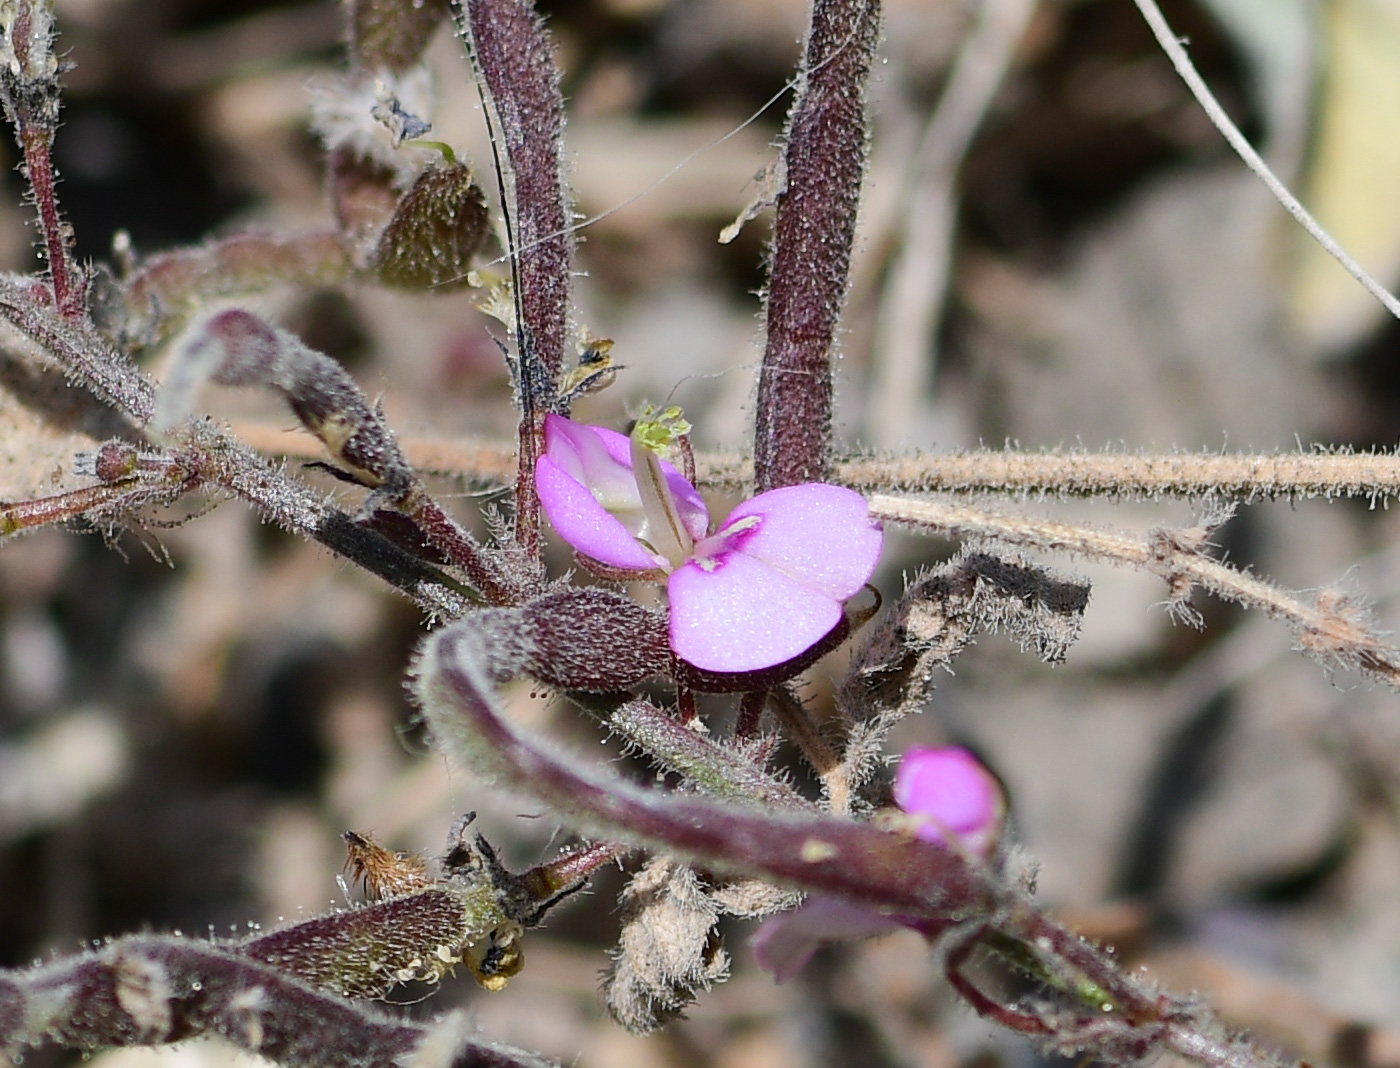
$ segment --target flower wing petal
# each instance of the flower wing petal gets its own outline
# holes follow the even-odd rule
[[[640,498],[631,469],[630,458],[626,451],[626,438],[622,437],[623,451],[620,457],[605,435],[617,438],[621,436],[602,428],[585,425],[550,413],[545,420],[545,454],[562,472],[584,486],[606,507],[613,511],[640,511]]]
[[[859,494],[843,487],[814,483],[771,490],[743,503],[727,518],[716,537],[745,517],[758,516],[763,520],[751,531],[737,534],[729,544],[743,554],[769,565],[805,586],[840,602],[852,597],[866,584],[875,569],[883,544],[883,532],[877,523],[870,521],[867,501]]]
[[[687,563],[673,572],[667,583],[671,606],[670,641],[673,652],[695,667],[711,672],[743,672],[767,668],[795,658],[822,639],[841,619],[841,607],[835,599],[808,587],[743,552],[730,552],[703,563]]]
[[[753,936],[751,944],[760,967],[773,974],[776,983],[782,984],[797,974],[822,944],[859,940],[899,930],[902,925],[897,921],[830,897],[812,896],[797,910],[768,918]]]
[[[584,555],[616,568],[628,570],[651,570],[659,566],[657,557],[646,550],[619,520],[602,505],[588,488],[570,475],[547,454],[538,459],[535,478],[537,494],[548,517],[561,538]]]
[[[608,508],[616,513],[635,516],[638,527],[641,523],[641,501],[634,477],[628,436],[603,427],[578,423],[551,413],[545,420],[546,455],[561,467],[564,472],[586,486]],[[668,485],[676,500],[681,520],[693,538],[699,540],[708,533],[709,515],[704,500],[692,484],[671,464],[663,460],[661,466]]]

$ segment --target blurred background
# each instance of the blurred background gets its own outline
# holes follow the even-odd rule
[[[1229,151],[1177,79],[1128,0],[888,0],[883,51],[872,85],[873,139],[839,370],[840,433],[851,448],[935,451],[1003,443],[1096,450],[1394,448],[1400,433],[1400,327],[1304,237]],[[225,934],[339,904],[340,832],[353,827],[395,847],[437,852],[455,815],[472,808],[514,864],[533,863],[563,835],[553,817],[486,791],[427,750],[400,681],[424,626],[411,604],[229,502],[177,527],[37,533],[0,550],[0,965],[15,966],[104,936],[145,929]],[[1334,1065],[1400,1065],[1400,711],[1394,695],[1301,658],[1283,627],[1203,599],[1204,631],[1171,625],[1157,579],[1061,560],[1094,582],[1083,639],[1055,670],[986,635],[892,747],[951,739],[974,747],[1010,785],[1017,837],[1039,862],[1041,900],[1177,990],[1199,989],[1235,1023],[1295,1054]],[[717,235],[762,193],[788,97],[736,131],[792,78],[808,11],[798,0],[583,0],[546,5],[571,109],[566,141],[579,214],[592,218],[576,258],[578,322],[616,341],[619,383],[578,405],[581,419],[618,425],[642,399],[684,404],[701,448],[748,449],[768,214],[722,245]],[[106,262],[120,232],[139,256],[240,229],[301,230],[328,226],[320,148],[308,125],[309,88],[341,65],[342,11],[328,0],[57,0],[69,90],[56,152],[80,256]],[[754,967],[740,924],[727,929],[735,975],[663,1035],[635,1039],[605,1020],[596,995],[624,875],[612,869],[526,940],[527,969],[500,995],[479,992],[467,977],[394,997],[413,1015],[466,1005],[485,1036],[586,1066],[1019,1066],[1038,1057],[956,1004],[915,935],[829,951],[783,988]],[[1227,110],[1335,235],[1384,282],[1400,283],[1400,4],[1393,0],[1177,0],[1163,7]],[[344,362],[406,436],[506,438],[513,421],[504,365],[471,293],[418,296],[352,288],[271,293],[246,301]],[[1217,536],[1232,561],[1304,591],[1336,583],[1373,601],[1382,628],[1396,630],[1400,524],[1384,507],[1348,501],[1249,504]],[[6,339],[0,498],[48,493],[103,429],[81,419],[46,425],[21,398],[45,385]],[[459,44],[444,30],[428,53],[440,97],[433,134],[465,150],[494,198],[478,103]],[[1138,531],[1194,520],[1198,503],[1022,501],[1016,509]],[[33,233],[8,138],[7,196],[0,200],[0,263],[34,270]],[[893,536],[880,580],[887,597],[952,546]],[[208,408],[239,423],[287,428],[294,420],[270,398],[209,389]],[[576,713],[531,702],[526,686],[515,703],[540,729],[601,749]],[[103,1068],[134,1061],[215,1065],[235,1055],[201,1043],[172,1051],[103,1054]],[[491,490],[464,476],[437,485],[470,518]],[[818,668],[811,690],[818,713],[838,665]]]

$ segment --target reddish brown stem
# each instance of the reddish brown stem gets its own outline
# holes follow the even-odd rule
[[[541,522],[540,505],[535,491],[534,473],[539,457],[543,451],[543,422],[533,418],[534,412],[529,412],[520,422],[519,431],[515,496],[515,518],[514,533],[516,541],[531,559],[538,559],[540,552]]]
[[[696,719],[698,714],[695,691],[688,687],[678,683],[676,688],[677,700],[677,712],[679,720],[682,724],[690,724]]]
[[[81,319],[85,312],[85,288],[82,273],[72,261],[68,238],[70,233],[62,219],[57,199],[56,180],[51,153],[53,131],[20,116],[19,140],[24,156],[24,173],[31,190],[39,219],[42,240],[44,245],[55,305],[62,316],[70,320]]]
[[[0,92],[9,121],[13,124],[22,155],[22,167],[36,207],[55,305],[65,320],[79,320],[85,315],[86,288],[83,274],[71,260],[70,231],[62,219],[56,192],[57,180],[51,153],[59,115],[59,62],[53,52],[54,34],[51,11],[37,7],[44,0],[17,0],[11,6],[11,21],[5,43],[12,52],[0,73]]]
[[[1174,1011],[1171,999],[1151,992],[1114,966],[1096,946],[1035,910],[1024,906],[1011,913],[998,927],[998,932],[1033,948],[1049,972],[1063,988],[1070,989],[1091,987],[1097,990],[1103,1003],[1112,1005],[1114,1013],[1137,1026],[1160,1024]]]
[[[540,901],[547,900],[580,883],[600,868],[632,851],[628,845],[615,842],[602,842],[567,854],[547,863],[539,865],[525,873],[522,878]]]
[[[754,447],[757,490],[828,479],[832,405],[831,351],[845,294],[866,150],[864,91],[878,35],[879,13],[877,0],[815,0],[803,67],[803,88],[788,122],[785,156],[785,188],[778,198],[766,314],[767,338],[759,384]]]
[[[758,735],[762,715],[766,706],[769,691],[765,689],[744,693],[741,698],[738,718],[734,730],[735,737],[739,739],[747,739]]]
[[[693,484],[697,482],[695,455],[689,433],[679,436],[676,442],[681,461],[681,470],[687,481]]]
[[[134,477],[113,483],[86,487],[60,494],[19,502],[0,502],[0,537],[6,536],[89,515],[126,511],[158,499],[171,499],[183,492],[184,486],[152,486]]]
[[[420,484],[396,506],[417,524],[432,545],[452,564],[462,569],[471,583],[489,603],[501,606],[519,604],[533,593],[539,592],[536,586],[514,581],[498,563],[497,559],[487,555],[480,544],[461,527]]]
[[[950,984],[978,1014],[1020,1033],[1028,1035],[1048,1034],[1050,1029],[1039,1017],[1010,1009],[984,993],[962,971],[988,929],[984,924],[960,937],[946,951],[945,976]]]
[[[468,47],[492,130],[493,148],[515,284],[516,331],[516,381],[520,415],[515,538],[532,559],[539,554],[540,512],[534,489],[534,466],[543,448],[543,418],[561,406],[555,385],[563,367],[572,241],[562,171],[563,106],[558,73],[544,26],[528,0],[457,0],[455,11],[459,32]]]

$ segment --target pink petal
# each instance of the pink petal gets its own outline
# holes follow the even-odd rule
[[[964,846],[977,852],[986,852],[995,841],[1005,816],[1005,798],[999,782],[969,751],[958,747],[914,748],[906,753],[896,772],[894,795],[896,802],[907,814],[928,818],[917,831],[918,836],[932,842],[946,842],[949,834],[956,834]]]
[[[899,930],[898,922],[833,898],[811,897],[797,910],[767,919],[752,938],[751,944],[760,967],[772,973],[776,982],[782,984],[795,975],[807,962],[821,944],[842,941],[854,941]]]
[[[622,437],[603,428],[587,426],[551,413],[545,420],[545,455],[565,474],[586,487],[604,506],[615,512],[623,510],[640,511],[641,502],[632,472],[625,437],[620,458],[605,436]]]
[[[616,568],[628,570],[653,570],[665,562],[648,551],[633,535],[624,524],[603,506],[588,488],[565,472],[548,454],[538,459],[535,477],[536,491],[546,514],[561,538],[584,555]]]
[[[641,502],[633,474],[629,437],[604,427],[582,424],[551,413],[545,420],[546,455],[560,465],[564,471],[589,488],[607,508],[615,512],[636,514],[635,520],[638,531],[641,523]],[[694,539],[701,539],[708,533],[709,515],[703,498],[673,465],[662,460],[662,471],[675,498],[680,519]]]
[[[742,503],[724,522],[715,537],[746,516],[762,516],[762,522],[751,533],[740,534],[729,543],[740,552],[771,566],[807,587],[839,602],[854,596],[871,577],[880,556],[884,537],[881,528],[869,519],[867,502],[861,495],[843,487],[814,483],[771,490]]]
[[[671,607],[670,640],[673,652],[697,668],[716,672],[741,672],[763,669],[794,658],[823,638],[841,619],[841,606],[834,599],[803,585],[742,552],[729,552],[702,563],[688,563],[674,571],[667,582]]]

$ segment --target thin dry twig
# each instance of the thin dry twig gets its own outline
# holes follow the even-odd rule
[[[1368,497],[1373,503],[1400,495],[1400,457],[1390,453],[1305,452],[1264,454],[1213,454],[1197,453],[1133,454],[978,450],[941,454],[916,453],[846,459],[835,463],[832,481],[863,491],[978,492],[1024,495],[1142,499],[1207,497],[1255,500]],[[403,437],[400,444],[415,468],[429,474],[458,477],[481,484],[504,484],[515,477],[514,449],[485,438]],[[307,433],[248,421],[234,425],[235,436],[261,452],[301,459],[317,459],[323,447]],[[753,484],[750,461],[736,453],[695,452],[697,485],[714,490],[739,493]]]
[[[1367,272],[1320,224],[1272,171],[1237,128],[1194,67],[1181,40],[1172,30],[1154,0],[1134,0],[1160,46],[1207,115],[1251,172],[1255,174],[1296,221],[1395,317],[1400,319],[1400,301]]]
[[[1305,452],[1258,454],[1165,453],[1159,454],[1051,452],[1025,453],[1008,449],[854,459],[838,465],[835,476],[842,484],[868,491],[905,490],[927,492],[973,491],[1011,494],[1134,499],[1172,497],[1258,500],[1365,497],[1374,503],[1400,494],[1400,457],[1393,453]]]
[[[1334,589],[1321,590],[1313,604],[1262,579],[1237,570],[1206,555],[1210,525],[1184,530],[1159,529],[1144,537],[1045,520],[1008,516],[952,503],[878,495],[871,498],[871,515],[883,520],[948,536],[986,538],[1044,551],[1063,552],[1133,566],[1161,576],[1171,586],[1171,609],[1189,620],[1192,614],[1186,602],[1195,584],[1222,598],[1255,609],[1291,625],[1298,647],[1326,664],[1358,669],[1400,690],[1400,651],[1382,641],[1365,617],[1364,608],[1354,598]]]

